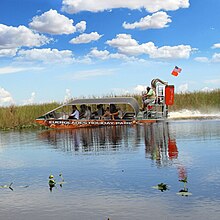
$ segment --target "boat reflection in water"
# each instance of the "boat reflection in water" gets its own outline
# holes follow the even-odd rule
[[[63,130],[1,132],[0,141],[1,161],[0,159],[1,177],[0,189],[1,197],[1,219],[21,219],[25,220],[50,219],[86,219],[95,220],[100,219],[141,220],[152,217],[156,220],[166,219],[191,220],[198,219],[202,220],[211,219],[215,220],[219,219],[220,187],[220,153],[219,149],[220,137],[220,121],[194,121],[169,121],[169,123],[159,123],[144,125],[86,128]],[[52,174],[56,181],[62,181],[59,175],[62,173],[66,182],[61,189],[57,182],[51,194],[48,188],[48,177]],[[166,184],[169,190],[162,191],[152,187]],[[13,191],[8,188],[13,181]],[[27,188],[19,187],[28,184]]]
[[[178,177],[178,181],[184,183],[183,188],[181,188],[177,194],[183,196],[188,196],[193,194],[189,192],[188,193],[187,182],[187,171],[184,165],[180,163],[177,159],[178,159],[178,150],[175,137],[174,135],[170,133],[169,128],[169,124],[167,123],[159,123],[161,124],[156,124],[144,127],[144,132],[145,150],[146,158],[150,158],[151,160],[156,161],[157,166],[160,167],[165,166],[169,166],[173,160],[176,160],[175,165],[177,169]]]
[[[141,141],[139,130],[134,128],[130,129],[123,126],[108,126],[110,127],[86,128],[77,129],[59,130],[51,130],[45,131],[39,134],[39,139],[46,141],[50,144],[56,149],[60,149],[66,152],[90,152],[113,151],[119,150],[124,151],[129,150],[133,150],[137,149],[140,144],[140,139]],[[132,144],[128,143],[132,142]]]
[[[178,151],[175,139],[169,132],[169,123],[155,123],[155,124],[131,126],[113,126],[109,127],[87,128],[63,130],[51,130],[45,131],[39,134],[39,138],[45,141],[51,145],[56,149],[60,149],[66,152],[89,152],[112,151],[121,150],[119,151],[137,150],[143,147],[143,143],[145,146],[145,153],[146,157],[156,161],[158,165],[166,165],[169,160],[177,159],[178,155]]]
[[[157,165],[160,166],[166,165],[170,160],[177,159],[178,157],[178,149],[176,143],[175,137],[170,134],[169,129],[169,124],[167,123],[160,123],[158,124],[153,124],[148,126],[144,126],[144,133],[145,149],[146,157],[156,161]]]
[[[48,130],[39,134],[40,139],[46,142],[55,149],[57,149],[77,155],[89,155],[87,154],[104,155],[109,156],[114,153],[127,155],[127,153],[140,151],[141,152],[145,152],[142,157],[149,159],[159,168],[161,167],[174,166],[177,172],[176,181],[187,178],[186,170],[183,164],[180,163],[178,159],[178,150],[174,133],[170,133],[169,123],[156,123],[152,124],[148,124],[132,126],[112,126],[106,127],[106,126],[94,128],[69,129],[57,130]]]

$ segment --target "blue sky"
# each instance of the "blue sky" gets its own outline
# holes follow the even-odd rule
[[[174,85],[176,92],[183,92],[215,89],[220,87],[220,16],[219,12],[220,0],[126,0],[104,0],[100,1],[94,0],[1,0],[0,7],[0,105],[42,103],[54,101],[62,102],[72,97],[88,97],[140,93],[149,84],[153,78],[159,78]],[[182,68],[180,75],[176,77],[171,75],[172,70],[176,65]]]

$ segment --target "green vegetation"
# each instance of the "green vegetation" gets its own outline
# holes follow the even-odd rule
[[[45,103],[45,104],[18,106],[0,107],[0,130],[19,129],[41,127],[35,123],[35,118],[36,118],[53,109],[59,106],[61,103]],[[175,94],[175,98],[174,105],[170,107],[170,111],[178,111],[183,109],[194,110],[198,110],[203,113],[220,112],[220,89],[209,92],[198,92],[179,94]],[[138,101],[141,107],[141,96],[137,95],[133,95]]]
[[[57,103],[50,103],[48,104],[31,105],[19,106],[14,106],[14,105],[7,107],[0,107],[0,130],[19,129],[30,128],[39,127],[35,122],[35,118],[36,118],[53,109],[60,105]]]
[[[194,110],[198,110],[202,113],[209,113],[216,112],[220,112],[220,89],[218,89],[213,91],[207,92],[198,92],[179,94],[175,94],[175,98],[174,105],[170,107],[170,111],[178,111],[183,109]]]

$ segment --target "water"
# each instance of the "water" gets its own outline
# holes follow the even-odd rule
[[[169,118],[172,119],[187,119],[191,118],[192,119],[220,119],[220,115],[219,111],[214,111],[214,109],[212,113],[201,113],[201,112],[197,110],[193,110],[183,109],[183,110],[175,112],[170,112],[169,114]]]
[[[178,219],[202,219],[218,220],[220,215],[220,120],[192,120],[190,121],[177,121],[139,126],[90,128],[74,130],[44,131],[0,132],[0,186],[8,185],[12,182],[13,191],[8,188],[0,188],[0,219],[32,220],[45,219],[70,219],[109,220]],[[62,173],[65,182],[62,187],[58,184],[50,191],[48,184],[48,175],[53,174],[57,182],[61,181],[59,174]],[[192,195],[188,196],[181,196],[176,194],[184,187],[184,183],[178,180],[186,178],[188,182],[185,186]],[[169,190],[161,191],[154,188],[160,183],[167,184]]]

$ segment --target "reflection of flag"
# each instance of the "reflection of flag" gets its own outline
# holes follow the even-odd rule
[[[182,69],[176,66],[175,67],[172,72],[171,74],[174,76],[178,76],[178,75],[182,70]]]
[[[185,168],[186,167],[180,166],[178,167],[179,179],[182,180],[184,179],[187,178],[187,172]]]
[[[175,140],[169,138],[168,143],[168,151],[169,159],[172,159],[170,160],[175,159],[178,157],[178,151],[177,147],[176,142]]]

